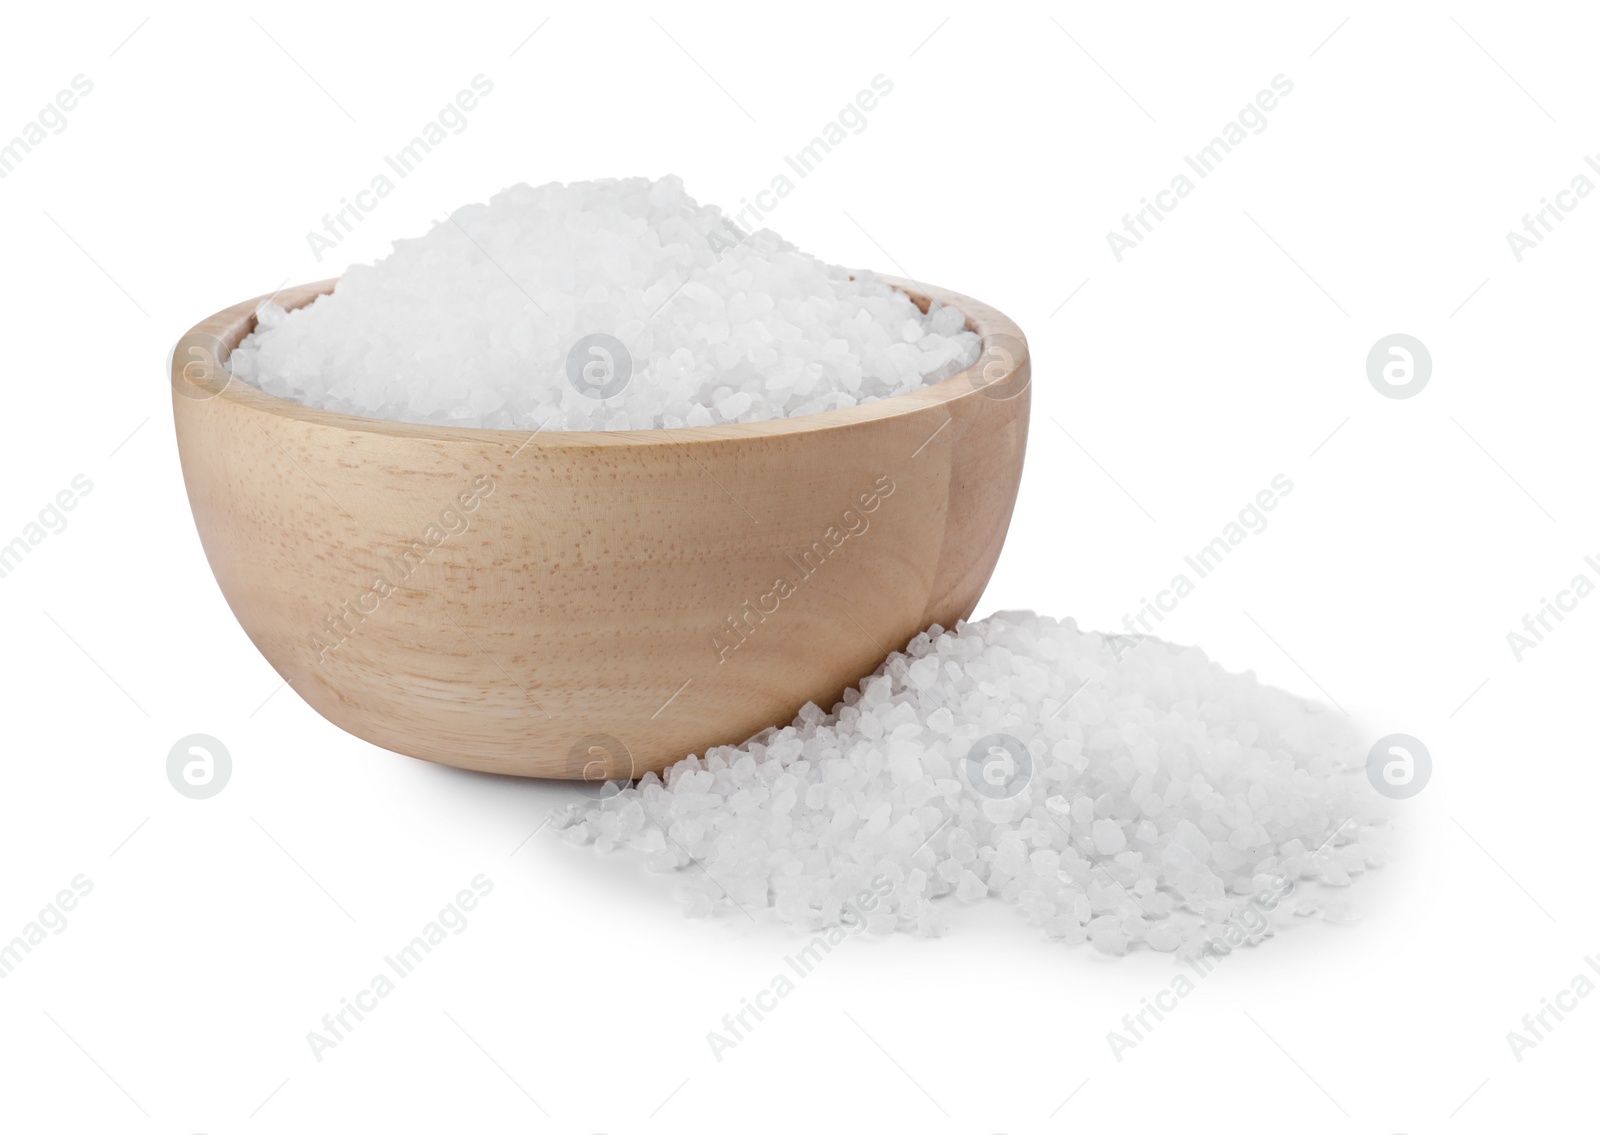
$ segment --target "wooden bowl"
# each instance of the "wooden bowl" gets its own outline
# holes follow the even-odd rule
[[[464,768],[516,775],[592,780],[632,777],[789,721],[808,700],[826,707],[925,627],[969,618],[993,570],[1009,524],[1023,463],[1030,401],[1028,349],[1020,329],[997,310],[957,294],[891,280],[925,309],[929,296],[960,308],[984,341],[978,364],[934,386],[856,407],[783,420],[673,430],[535,433],[389,422],[324,411],[270,395],[230,375],[220,363],[254,326],[257,298],[201,321],[174,348],[173,408],[183,472],[201,541],[222,592],[249,638],[293,689],[331,723],[395,752]],[[294,309],[333,289],[332,280],[280,292],[278,302]]]

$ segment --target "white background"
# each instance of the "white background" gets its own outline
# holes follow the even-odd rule
[[[1600,1034],[1600,998],[1590,997],[1519,1063],[1505,1037],[1600,951],[1593,890],[1594,694],[1600,599],[1589,599],[1518,662],[1505,636],[1600,552],[1593,502],[1594,278],[1600,199],[1588,198],[1519,263],[1505,240],[1600,147],[1594,27],[1574,8],[1317,4],[1228,8],[866,5],[396,7],[285,3],[267,9],[29,5],[5,15],[0,136],[10,137],[80,72],[95,89],[0,185],[8,404],[0,543],[81,473],[94,489],[1,585],[8,739],[0,789],[0,939],[10,939],[80,873],[94,890],[0,985],[0,1126],[27,1131],[911,1129],[974,1132],[1189,1125],[1343,1133],[1572,1129]],[[574,788],[455,772],[384,752],[335,730],[282,685],[233,620],[209,573],[187,509],[172,433],[165,355],[186,327],[236,300],[330,275],[509,183],[678,172],[699,199],[737,207],[879,73],[895,90],[770,218],[775,229],[822,258],[935,282],[991,302],[1024,326],[1036,361],[1028,469],[1004,556],[978,612],[1026,607],[1113,628],[1280,472],[1295,491],[1160,629],[1240,670],[1342,706],[1367,734],[1413,733],[1433,752],[1434,779],[1398,811],[1399,854],[1353,889],[1363,922],[1309,925],[1229,960],[1120,1063],[1105,1036],[1177,972],[1164,954],[1113,959],[1050,943],[998,901],[959,911],[947,938],[860,940],[839,951],[719,1064],[704,1035],[778,972],[796,937],[740,915],[683,920],[668,880],[533,830]],[[494,882],[469,924],[319,1063],[305,1036],[478,873]],[[480,72],[493,95],[321,265],[304,237]],[[1116,261],[1105,236],[1280,73],[1295,89],[1138,249]],[[221,795],[194,802],[166,782],[168,748],[196,731],[226,742],[235,772]],[[1390,400],[1367,383],[1368,348],[1396,330],[1426,342],[1435,368],[1421,395]]]

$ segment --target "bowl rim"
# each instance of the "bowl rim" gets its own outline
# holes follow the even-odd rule
[[[908,415],[972,398],[1009,402],[1031,388],[1031,355],[1021,328],[1005,314],[983,302],[945,288],[873,272],[853,271],[850,277],[873,276],[907,295],[924,313],[932,300],[958,309],[966,316],[966,328],[980,335],[980,352],[973,365],[937,383],[851,407],[756,422],[630,430],[543,431],[410,422],[375,418],[318,408],[267,392],[228,371],[216,347],[230,353],[256,326],[256,309],[269,298],[294,311],[335,290],[338,277],[288,287],[229,306],[194,325],[174,345],[170,368],[175,402],[222,400],[283,418],[355,432],[432,441],[542,448],[628,446],[773,438],[850,427]],[[182,374],[188,365],[182,357],[198,348],[208,376],[227,375],[222,388],[195,396],[179,386],[196,387]],[[983,377],[997,362],[1005,369],[996,379]],[[1007,390],[1004,395],[988,392],[989,386]],[[1021,381],[1011,390],[1013,376],[1021,374]]]

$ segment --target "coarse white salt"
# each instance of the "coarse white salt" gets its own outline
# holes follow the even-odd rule
[[[1210,662],[1200,650],[1151,639],[1080,632],[1072,621],[1012,612],[920,634],[828,713],[809,703],[792,724],[684,760],[631,786],[607,785],[598,800],[557,809],[553,822],[571,842],[633,847],[658,871],[697,867],[685,876],[695,914],[736,903],[811,931],[862,920],[870,927],[934,934],[944,930],[947,895],[963,903],[994,895],[1018,907],[1049,936],[1119,954],[1135,946],[1190,953],[1258,942],[1316,907],[1299,887],[1325,883],[1340,885],[1381,859],[1382,816],[1361,772],[1365,752],[1347,718]],[[884,895],[870,910],[851,905],[855,896]]]
[[[670,428],[768,420],[849,407],[901,394],[958,373],[978,357],[979,341],[959,311],[933,304],[925,314],[906,296],[876,277],[858,277],[797,250],[771,231],[741,232],[717,207],[695,203],[675,176],[511,187],[482,205],[463,206],[420,238],[398,241],[389,257],[347,269],[332,293],[292,312],[268,301],[258,312],[258,325],[228,360],[233,375],[270,393],[328,410],[401,421],[506,429],[579,430]]]

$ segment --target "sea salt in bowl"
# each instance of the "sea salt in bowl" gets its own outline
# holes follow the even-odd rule
[[[304,700],[338,727],[395,752],[464,768],[515,775],[590,780],[633,777],[791,720],[807,701],[827,706],[920,631],[970,616],[995,565],[1008,527],[1023,465],[1030,399],[1030,357],[1020,328],[985,303],[934,288],[891,279],[925,311],[930,299],[962,311],[982,342],[976,363],[956,375],[906,394],[808,416],[691,428],[568,432],[482,429],[379,420],[322,410],[266,393],[228,373],[227,356],[254,329],[261,296],[201,321],[178,342],[172,362],[173,409],[184,477],[200,538],[225,598],[255,646]],[[275,302],[292,311],[333,290],[332,280],[278,292]]]

